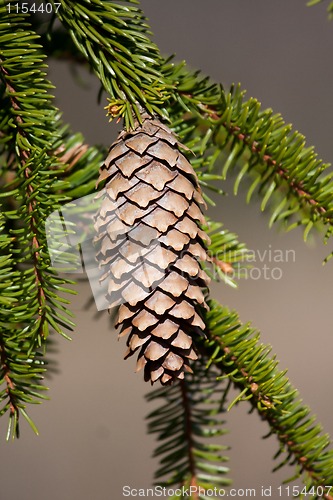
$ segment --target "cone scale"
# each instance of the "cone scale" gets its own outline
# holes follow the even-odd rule
[[[204,292],[210,282],[207,274],[201,269],[199,261],[208,260],[206,246],[210,239],[200,227],[205,221],[202,211],[205,207],[195,171],[180,150],[182,146],[169,128],[157,120],[145,115],[143,123],[130,132],[122,131],[113,145],[100,171],[99,182],[106,181],[103,198],[95,222],[97,260],[104,273],[99,281],[109,284],[107,296],[110,309],[119,305],[115,326],[120,330],[119,337],[127,336],[126,358],[137,352],[137,371],[144,368],[144,379],[153,383],[158,380],[164,385],[183,378],[185,371],[191,371],[189,362],[198,358],[193,341],[197,335],[204,335],[205,325],[201,316],[202,308],[207,308]]]

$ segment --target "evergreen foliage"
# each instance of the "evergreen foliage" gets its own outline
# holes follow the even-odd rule
[[[270,213],[269,225],[279,222],[287,229],[303,225],[305,241],[312,228],[320,229],[326,243],[331,236],[333,224],[333,179],[327,165],[318,158],[314,148],[307,147],[304,137],[270,110],[263,110],[256,99],[245,99],[244,91],[238,86],[227,91],[220,85],[170,58],[164,60],[151,37],[149,26],[136,0],[125,0],[119,3],[105,0],[61,0],[59,9],[53,1],[57,19],[63,24],[45,29],[37,16],[20,12],[13,16],[8,10],[17,3],[12,0],[0,0],[0,158],[1,162],[0,225],[0,381],[1,415],[9,414],[8,438],[19,434],[19,418],[23,415],[37,433],[26,408],[46,397],[42,379],[47,366],[45,359],[50,331],[66,336],[74,328],[67,293],[74,293],[73,282],[57,274],[51,266],[47,248],[44,223],[49,214],[66,202],[95,192],[95,184],[105,153],[102,148],[86,145],[81,135],[70,131],[61,121],[59,112],[52,103],[52,85],[46,78],[45,54],[87,63],[97,75],[109,101],[107,108],[111,119],[123,119],[125,129],[133,129],[135,120],[141,121],[140,109],[164,119],[189,150],[185,152],[196,171],[207,202],[211,202],[207,188],[221,193],[221,182],[233,170],[237,171],[234,189],[236,195],[241,181],[249,182],[248,202],[256,192],[262,198],[261,209]],[[149,393],[148,400],[162,400],[162,405],[149,415],[149,428],[162,442],[155,451],[161,459],[161,467],[156,474],[157,483],[167,485],[228,486],[229,471],[225,466],[225,447],[204,441],[225,432],[221,418],[225,409],[229,388],[233,384],[240,393],[228,408],[245,399],[267,424],[279,442],[277,469],[288,463],[295,466],[295,477],[301,477],[307,488],[333,484],[333,454],[329,439],[278,366],[269,346],[260,343],[259,333],[248,324],[242,325],[236,313],[213,301],[209,301],[210,309],[204,316],[208,338],[197,343],[202,358],[192,364],[194,373],[170,387],[163,387]],[[244,261],[247,249],[234,233],[222,229],[221,223],[207,220],[206,230],[211,238],[209,252],[212,262],[211,275],[236,286],[229,274]],[[315,493],[309,498],[321,498]]]
[[[205,347],[205,354],[209,356],[209,364],[214,363],[221,371],[221,378],[227,378],[239,388],[240,392],[236,399],[230,404],[229,408],[239,401],[248,400],[270,427],[269,435],[275,434],[280,442],[280,446],[275,458],[285,455],[281,462],[276,466],[275,470],[288,463],[296,465],[296,472],[292,479],[301,477],[308,490],[312,487],[322,486],[333,479],[332,472],[333,449],[326,450],[330,443],[330,437],[326,434],[322,434],[321,425],[315,422],[315,417],[309,415],[310,409],[302,404],[296,389],[291,385],[286,375],[286,371],[280,371],[274,355],[270,356],[271,347],[260,343],[259,331],[254,330],[249,324],[241,325],[237,313],[231,311],[212,300],[206,316],[206,321],[208,332],[208,338]]]
[[[226,433],[221,415],[225,411],[223,407],[225,387],[217,380],[218,372],[213,367],[207,371],[204,358],[196,361],[193,366],[194,372],[179,383],[157,389],[147,395],[148,402],[163,399],[163,404],[148,415],[148,426],[149,432],[158,434],[158,440],[161,444],[156,448],[154,456],[160,457],[161,467],[155,475],[158,484],[166,487],[182,485],[186,488],[195,487],[204,490],[230,485],[230,481],[226,476],[230,471],[224,464],[228,459],[223,453],[227,447],[210,443],[210,439]],[[198,498],[203,499],[208,497],[199,494]]]

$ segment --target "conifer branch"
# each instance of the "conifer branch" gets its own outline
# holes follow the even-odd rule
[[[303,181],[291,176],[286,167],[285,168],[281,160],[278,164],[273,154],[262,153],[263,149],[265,149],[265,145],[262,146],[258,140],[253,140],[250,134],[242,131],[241,127],[223,121],[223,125],[230,135],[238,141],[246,146],[252,154],[256,156],[258,163],[266,164],[267,168],[272,167],[276,173],[280,176],[282,180],[286,181],[290,188],[299,199],[300,203],[305,205],[308,204],[312,206],[314,212],[318,215],[322,217],[325,223],[332,224],[332,216],[327,214],[328,209],[321,205],[318,199],[314,199],[310,190],[306,191]],[[220,116],[214,113],[213,109],[207,107],[207,116],[216,120],[220,121]],[[305,141],[300,145],[305,148]],[[297,172],[297,167],[293,166],[293,167]]]
[[[124,116],[126,128],[134,128],[133,112],[137,119],[141,121],[141,115],[137,103],[141,104],[150,113],[165,116],[164,103],[170,96],[169,85],[160,70],[163,60],[156,45],[149,38],[151,32],[146,19],[141,10],[134,1],[127,1],[122,5],[102,0],[81,0],[77,2],[70,0],[62,0],[61,7],[56,14],[68,31],[78,49],[84,56],[99,78],[104,88],[110,96],[110,109],[113,116]]]
[[[272,212],[270,223],[280,220],[305,227],[305,238],[313,227],[325,227],[327,239],[333,231],[333,182],[327,166],[318,160],[313,148],[307,148],[303,136],[284,123],[282,116],[263,110],[255,99],[244,100],[244,94],[239,87],[227,91],[202,76],[161,57],[158,47],[150,39],[150,29],[142,12],[134,0],[125,1],[120,5],[103,0],[62,0],[58,15],[65,29],[61,51],[81,60],[83,55],[95,72],[109,95],[109,113],[112,118],[123,118],[127,132],[142,123],[144,112],[170,119],[173,130],[196,157],[193,162],[194,172],[183,158],[184,175],[180,177],[184,190],[189,176],[196,185],[196,173],[203,188],[212,188],[211,181],[221,181],[233,167],[240,168],[235,184],[235,194],[243,178],[251,181],[248,200],[257,189],[262,198],[262,211],[269,207]],[[68,291],[68,280],[60,279],[51,267],[46,245],[44,221],[62,203],[94,192],[98,167],[104,154],[97,148],[87,146],[79,134],[72,135],[62,125],[48,93],[53,86],[46,80],[40,41],[23,15],[9,16],[6,7],[11,1],[0,5],[1,24],[0,29],[0,153],[4,159],[1,201],[0,272],[2,293],[0,299],[0,400],[2,404],[0,416],[9,411],[8,437],[17,434],[20,414],[36,429],[25,410],[27,404],[39,402],[45,389],[41,382],[45,363],[37,349],[44,346],[50,328],[63,334],[74,325],[68,318],[67,300],[59,296],[59,292]],[[165,483],[207,487],[230,484],[224,475],[229,471],[218,463],[225,461],[221,446],[207,445],[203,439],[224,433],[220,417],[230,384],[225,389],[217,378],[227,378],[239,388],[240,394],[228,407],[247,399],[281,442],[277,457],[285,451],[286,457],[276,468],[288,463],[296,464],[298,478],[302,476],[308,488],[333,482],[333,451],[327,451],[329,439],[304,405],[273,357],[269,357],[270,347],[259,344],[259,335],[248,325],[241,325],[236,315],[212,300],[204,321],[209,335],[206,343],[197,341],[207,370],[199,360],[193,363],[194,374],[187,374],[185,380],[152,392],[147,399],[163,398],[167,403],[150,414],[150,432],[156,432],[163,443],[156,449],[156,456],[162,457],[157,479],[167,476]],[[243,260],[246,250],[233,233],[222,230],[220,225],[208,220],[205,230],[211,237],[208,252],[216,273],[232,284],[227,275]],[[162,172],[166,166],[173,174],[181,154],[168,128],[155,122],[146,129],[146,141],[155,143],[167,150],[164,157],[152,156]],[[130,146],[134,135],[120,155],[136,153],[139,164],[142,154],[140,140]],[[168,350],[168,342],[163,340],[159,346],[153,345],[150,351],[152,368],[162,349]],[[131,339],[134,352],[147,332],[147,326]],[[156,301],[145,310],[145,316],[155,321],[158,309]],[[184,339],[179,329],[173,334],[179,349],[184,349]],[[165,303],[173,296],[173,307],[178,308],[178,297],[168,290],[164,295]],[[191,293],[186,287],[187,314],[193,309]],[[123,193],[129,196],[128,176],[123,172]],[[154,179],[144,185],[159,192],[158,182]],[[218,159],[224,159],[222,176],[217,170]],[[202,305],[206,299],[200,290],[196,296]],[[204,240],[203,232],[195,222],[197,234]],[[178,158],[169,163],[170,150]],[[110,177],[114,176],[113,165],[108,164]],[[175,199],[178,195],[175,190],[167,195]],[[170,357],[170,371],[177,359]],[[162,337],[166,333],[161,326],[158,332]],[[134,208],[138,201],[134,194],[132,202]]]
[[[226,433],[221,416],[224,410],[221,404],[228,387],[222,388],[221,383],[216,380],[216,370],[213,366],[207,372],[201,359],[193,364],[194,372],[172,386],[166,386],[150,392],[146,397],[149,402],[160,398],[164,403],[148,415],[148,432],[158,434],[159,445],[156,449],[154,455],[160,457],[161,468],[154,474],[158,484],[164,486],[178,485],[177,487],[192,488],[192,498],[201,499],[206,498],[201,491],[205,489],[230,485],[230,480],[224,476],[229,472],[228,468],[220,464],[229,460],[221,453],[228,448],[222,445],[209,444],[209,439]]]
[[[252,406],[270,426],[270,434],[275,434],[280,442],[280,448],[275,458],[286,452],[286,456],[274,470],[287,464],[296,465],[296,474],[294,478],[303,476],[303,480],[307,487],[323,487],[333,481],[333,450],[326,450],[330,443],[329,435],[322,433],[322,427],[310,413],[310,409],[301,403],[296,390],[290,383],[285,375],[286,371],[278,371],[276,357],[269,357],[271,347],[259,343],[259,333],[247,325],[242,325],[239,320],[237,314],[220,305],[215,301],[209,301],[210,309],[206,314],[208,341],[202,347],[202,351],[205,356],[210,356],[209,364],[213,363],[220,368],[223,378],[228,377],[240,391],[241,398],[236,398],[235,402],[242,400],[248,400]],[[332,499],[327,494],[323,498]]]
[[[184,408],[185,432],[188,450],[188,468],[190,476],[189,484],[194,486],[198,486],[196,475],[194,452],[194,438],[192,434],[191,421],[193,416],[190,403],[186,385],[184,381],[179,382],[182,401],[182,407]]]
[[[3,410],[2,408],[1,413],[9,408],[10,416],[10,421],[12,420],[17,421],[17,425],[14,425],[16,437],[20,433],[18,432],[19,428],[18,424],[19,416],[19,410],[17,402],[15,395],[15,384],[11,377],[11,372],[9,366],[9,362],[5,351],[5,347],[1,337],[0,348],[0,357],[1,375],[1,379],[4,380],[6,387],[4,391],[8,400],[7,404]]]
[[[297,132],[292,132],[292,126],[286,125],[280,115],[273,115],[272,110],[261,110],[260,105],[255,99],[243,100],[243,93],[238,86],[227,93],[218,84],[213,84],[206,78],[199,79],[200,74],[190,74],[182,66],[178,66],[178,82],[177,91],[178,113],[191,123],[192,133],[188,138],[189,141],[198,136],[208,145],[210,157],[210,172],[215,174],[217,159],[224,156],[223,175],[224,179],[232,168],[237,168],[239,172],[236,179],[234,191],[236,195],[241,181],[247,178],[251,182],[247,197],[248,202],[256,189],[262,198],[261,210],[269,208],[272,213],[270,225],[277,221],[288,222],[290,228],[303,224],[305,240],[313,227],[324,227],[326,240],[333,230],[333,202],[331,194],[333,187],[332,173],[328,170],[329,166],[318,159],[313,147],[307,147],[303,136]],[[173,116],[178,116],[173,104]],[[186,146],[187,141],[182,139]]]
[[[61,187],[56,178],[60,166],[58,160],[52,154],[61,139],[61,126],[57,109],[52,106],[48,92],[52,87],[45,77],[43,60],[38,43],[38,37],[31,29],[23,14],[11,15],[7,9],[8,2],[0,6],[1,25],[0,40],[0,97],[4,112],[1,117],[3,127],[0,142],[2,158],[1,172],[2,176],[1,189],[3,242],[0,256],[6,264],[4,275],[8,283],[7,289],[2,291],[0,315],[1,333],[1,382],[6,385],[0,394],[0,400],[5,403],[0,413],[10,412],[8,435],[18,435],[19,414],[23,415],[35,431],[37,430],[24,409],[27,403],[34,403],[45,396],[40,393],[46,389],[39,381],[45,369],[37,349],[44,346],[50,328],[66,336],[65,331],[74,325],[68,317],[71,313],[63,304],[68,304],[67,300],[58,296],[58,291],[71,292],[68,288],[69,280],[61,278],[51,269],[47,251],[44,223],[47,216],[65,197],[57,190]]]

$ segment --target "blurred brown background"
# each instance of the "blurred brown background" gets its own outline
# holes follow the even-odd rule
[[[126,341],[117,342],[115,332],[110,328],[108,314],[86,306],[90,295],[89,283],[82,282],[73,303],[77,324],[72,343],[58,338],[56,349],[60,372],[48,380],[50,401],[30,410],[41,433],[37,438],[22,421],[22,437],[13,443],[4,443],[6,421],[1,422],[1,500],[121,500],[123,486],[151,487],[157,463],[151,457],[155,442],[153,437],[146,435],[145,415],[152,409],[142,398],[151,388],[142,381],[142,374],[134,374],[134,359],[122,361]],[[333,68],[332,64],[333,24],[328,22],[324,5],[307,8],[304,1],[231,0],[143,0],[142,6],[150,21],[157,43],[165,54],[173,53],[228,87],[233,82],[239,82],[266,107],[271,107],[307,136],[308,144],[315,144],[319,155],[328,162],[333,158],[332,133],[332,100]],[[246,206],[244,191],[235,199],[228,183],[224,188],[230,191],[229,197],[219,198],[217,207],[209,210],[212,216],[222,221],[255,251],[295,249],[295,260],[278,264],[283,273],[281,279],[251,279],[241,282],[238,291],[221,284],[213,286],[213,295],[229,306],[238,310],[243,320],[250,321],[261,330],[263,342],[272,344],[279,360],[281,369],[288,368],[291,381],[301,392],[304,402],[311,406],[326,430],[333,435],[332,412],[332,358],[333,338],[332,291],[333,261],[323,268],[322,261],[332,248],[324,247],[319,236],[309,245],[304,245],[301,232],[279,233],[275,228],[268,230],[268,216],[261,214],[258,203]],[[294,472],[290,468],[272,475],[272,457],[278,447],[276,438],[260,439],[269,429],[255,414],[248,415],[249,404],[242,403],[225,416],[230,433],[220,441],[232,446],[230,466],[235,488],[256,488],[259,498],[261,485],[273,486],[272,498],[278,498],[276,487]],[[64,120],[70,122],[73,129],[82,131],[88,142],[109,145],[115,138],[114,128],[109,125],[102,106],[96,104],[98,85],[95,78],[79,69],[77,74],[86,84],[78,88],[72,70],[65,63],[51,62],[50,77],[57,88],[55,92],[57,104],[63,111]],[[277,267],[266,260],[268,266]]]

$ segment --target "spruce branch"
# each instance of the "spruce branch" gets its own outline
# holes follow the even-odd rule
[[[221,445],[211,444],[210,439],[227,433],[221,416],[224,410],[221,403],[228,388],[224,388],[221,383],[216,380],[217,373],[214,367],[207,371],[202,360],[193,364],[194,373],[172,386],[160,388],[149,393],[146,397],[149,402],[162,400],[161,405],[148,415],[148,432],[157,434],[159,444],[155,451],[154,456],[159,457],[161,466],[155,475],[156,483],[165,487],[175,485],[181,488],[191,489],[191,498],[199,500],[206,498],[203,494],[203,489],[226,486],[230,484],[230,480],[226,476],[230,470],[223,463],[229,459],[223,453],[228,447]]]
[[[12,236],[12,251],[21,272],[24,290],[28,291],[26,302],[30,308],[26,318],[31,325],[30,335],[32,349],[37,345],[41,346],[48,333],[48,322],[52,323],[54,327],[58,323],[71,330],[71,321],[59,320],[47,304],[48,290],[65,281],[58,279],[53,272],[48,270],[47,255],[45,251],[45,236],[42,223],[63,197],[49,194],[49,186],[55,182],[52,170],[55,160],[49,153],[60,135],[57,129],[57,109],[52,106],[48,92],[52,87],[45,77],[43,59],[38,52],[37,35],[30,31],[24,16],[10,16],[5,6],[1,8],[1,15],[10,19],[1,36],[2,48],[0,54],[0,74],[5,87],[4,92],[4,99],[10,102],[9,114],[13,124],[11,135],[7,138],[6,145],[7,164],[4,168],[4,172],[12,172],[14,177],[4,187],[2,196],[6,204],[6,198],[15,196],[18,203],[15,215],[9,210],[4,210]],[[15,28],[18,34],[14,41],[8,36]],[[33,266],[28,269],[24,266],[29,263]],[[21,61],[24,53],[24,70]],[[64,332],[57,326],[58,332]]]
[[[333,449],[327,450],[330,440],[328,434],[322,434],[322,427],[310,413],[309,407],[303,405],[295,388],[290,384],[285,371],[280,371],[275,356],[269,357],[271,347],[259,343],[259,333],[248,325],[242,325],[239,320],[238,315],[221,306],[215,301],[209,301],[210,309],[205,315],[207,327],[208,340],[202,346],[202,352],[211,358],[208,365],[213,364],[221,370],[222,378],[229,378],[241,393],[228,408],[243,400],[248,400],[261,417],[271,427],[268,435],[275,434],[281,444],[275,458],[285,454],[284,458],[274,471],[286,464],[296,465],[296,474],[292,479],[301,477],[308,488],[322,486],[332,483],[333,459]],[[331,500],[332,497],[326,494],[322,497]]]
[[[97,75],[110,97],[110,111],[113,116],[124,116],[126,128],[134,128],[133,110],[138,120],[142,119],[137,102],[145,107],[149,113],[167,116],[163,107],[165,102],[170,96],[169,85],[160,70],[161,65],[163,60],[156,45],[149,38],[151,32],[146,19],[135,1],[129,0],[122,5],[102,0],[81,0],[77,2],[69,0],[62,0],[61,7],[56,14],[70,34],[77,48],[84,56]]]
[[[37,35],[32,31],[25,14],[10,15],[6,3],[0,5],[0,70],[1,130],[0,142],[1,166],[1,178],[2,242],[0,250],[0,261],[4,263],[0,314],[1,334],[1,357],[0,361],[1,385],[0,399],[2,403],[1,416],[8,411],[10,416],[7,437],[19,435],[19,414],[23,415],[36,432],[35,426],[26,412],[26,405],[33,403],[44,397],[42,393],[46,388],[40,383],[46,364],[41,358],[46,349],[46,340],[50,332],[56,331],[65,336],[67,331],[72,329],[71,313],[67,307],[69,301],[59,294],[73,292],[68,286],[72,281],[58,276],[50,266],[50,260],[47,250],[44,224],[47,216],[69,197],[63,191],[73,191],[78,182],[76,168],[80,158],[98,161],[98,154],[86,148],[69,155],[68,149],[77,141],[77,136],[70,139],[59,118],[59,112],[52,104],[49,91],[53,88],[46,78],[45,67]],[[90,165],[85,164],[82,172],[90,190],[89,182],[97,171],[87,173]],[[56,153],[62,151],[62,157],[58,158]],[[61,148],[66,139],[68,144]],[[88,188],[83,186],[81,192]]]
[[[239,86],[232,88],[227,94],[222,87],[201,76],[199,72],[192,73],[179,64],[177,68],[169,65],[167,71],[170,78],[178,79],[176,101],[172,105],[173,116],[183,116],[183,121],[189,121],[188,129],[192,129],[186,140],[182,139],[185,144],[194,140],[202,142],[205,146],[201,148],[207,170],[208,165],[210,174],[216,174],[217,159],[224,157],[222,175],[224,179],[231,169],[238,169],[234,190],[236,195],[242,179],[248,179],[250,183],[247,196],[248,203],[256,190],[262,198],[261,210],[271,210],[270,225],[278,221],[284,221],[289,229],[300,225],[304,226],[304,240],[313,227],[324,228],[325,243],[333,230],[333,201],[332,197],[333,181],[329,166],[318,159],[313,147],[307,147],[304,136],[297,132],[293,132],[291,125],[287,125],[279,114],[274,114],[270,109],[262,110],[259,102],[252,98],[246,101]],[[174,131],[181,133],[187,128],[185,124],[179,125],[179,117]],[[209,159],[205,153],[207,148],[209,152]]]
[[[12,238],[6,234],[4,225],[5,218],[0,211],[0,287],[1,291],[0,304],[0,402],[0,417],[9,411],[9,423],[7,433],[7,439],[19,435],[19,418],[21,413],[36,433],[37,429],[25,411],[26,403],[36,403],[41,399],[46,399],[42,394],[46,387],[41,384],[42,376],[45,369],[39,354],[31,351],[31,347],[29,343],[16,337],[15,330],[19,325],[12,325],[12,317],[16,317],[18,322],[21,312],[18,301],[22,295],[20,277],[12,272],[13,264],[12,254],[6,255],[5,251],[11,243]]]

